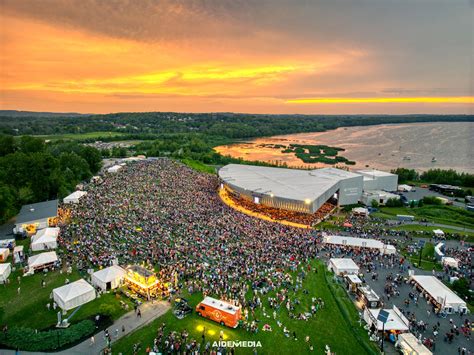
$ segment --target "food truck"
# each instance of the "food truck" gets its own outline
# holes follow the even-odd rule
[[[226,326],[233,328],[237,327],[241,318],[241,308],[225,301],[212,298],[213,297],[205,297],[196,307],[197,314],[203,317],[219,323]]]
[[[357,289],[357,294],[358,298],[362,303],[364,309],[367,308],[379,308],[381,305],[381,301],[379,296],[368,286],[359,286]]]

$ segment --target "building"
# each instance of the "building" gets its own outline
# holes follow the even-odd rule
[[[332,200],[340,206],[355,204],[361,201],[363,192],[377,190],[377,200],[400,196],[390,194],[384,191],[395,191],[397,187],[397,175],[375,170],[364,170],[357,172],[352,172],[335,168],[327,168],[311,170],[304,170],[258,166],[235,164],[230,164],[221,168],[218,173],[221,180],[221,186],[237,197],[245,199],[254,203],[280,209],[311,214],[316,212],[326,201]],[[385,197],[380,197],[382,193]]]
[[[360,170],[355,172],[363,176],[363,187],[364,191],[374,190],[397,191],[398,175],[382,171],[371,169],[373,170]]]
[[[38,229],[42,229],[55,224],[58,213],[58,200],[52,200],[33,204],[25,205],[21,208],[20,213],[17,215],[15,224],[14,233],[24,233],[30,230],[33,235]]]
[[[379,205],[385,205],[389,199],[395,199],[399,200],[400,196],[399,195],[388,192],[381,190],[371,190],[369,191],[364,191],[361,198],[361,202],[365,205],[367,206],[371,206],[372,201],[376,200]]]
[[[363,176],[335,168],[330,168],[311,170],[303,170],[231,164],[220,169],[218,173],[222,182],[221,187],[238,196],[258,204],[262,204],[271,207],[298,212],[314,213],[327,201],[332,198],[336,198],[338,205],[345,205],[354,204],[358,202],[362,193],[363,183]]]

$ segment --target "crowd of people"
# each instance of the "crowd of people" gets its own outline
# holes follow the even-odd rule
[[[172,275],[177,274],[180,280],[195,280],[195,289],[233,302],[238,305],[244,304],[249,282],[256,282],[265,274],[294,267],[316,255],[316,244],[313,232],[264,221],[244,215],[223,204],[216,193],[218,185],[217,177],[199,173],[171,159],[159,159],[152,161],[142,161],[124,167],[120,173],[107,175],[100,185],[91,185],[88,192],[76,206],[72,207],[70,222],[63,230],[59,242],[65,249],[64,259],[83,268],[107,266],[115,259],[124,264],[144,262],[158,266],[160,278],[165,281],[172,280]]]

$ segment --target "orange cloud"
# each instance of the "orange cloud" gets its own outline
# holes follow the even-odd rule
[[[302,104],[337,104],[356,103],[360,104],[367,103],[419,103],[442,104],[448,103],[465,104],[474,104],[474,96],[468,96],[464,97],[384,97],[362,98],[314,98],[294,99],[286,100],[287,103]]]

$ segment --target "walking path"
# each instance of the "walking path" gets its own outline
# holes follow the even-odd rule
[[[170,305],[167,301],[153,302],[148,302],[140,306],[141,317],[137,317],[136,313],[132,311],[126,314],[113,323],[114,324],[107,329],[112,339],[112,343],[134,331],[148,324],[165,313],[170,309]],[[94,336],[95,340],[93,345],[90,338],[82,342],[71,348],[59,352],[51,353],[29,352],[22,351],[18,354],[41,355],[49,355],[53,354],[68,355],[99,355],[106,346],[106,341],[104,337],[104,331],[102,331]],[[17,353],[12,350],[0,350],[0,354],[5,355],[12,355]],[[124,327],[125,331],[122,331],[122,326]]]
[[[474,229],[465,227],[450,225],[435,223],[428,222],[412,221],[406,221],[402,224],[400,225],[396,225],[394,226],[415,225],[434,227],[443,228],[454,230],[474,233]],[[394,223],[394,224],[401,221],[398,220],[389,220],[389,222]]]

